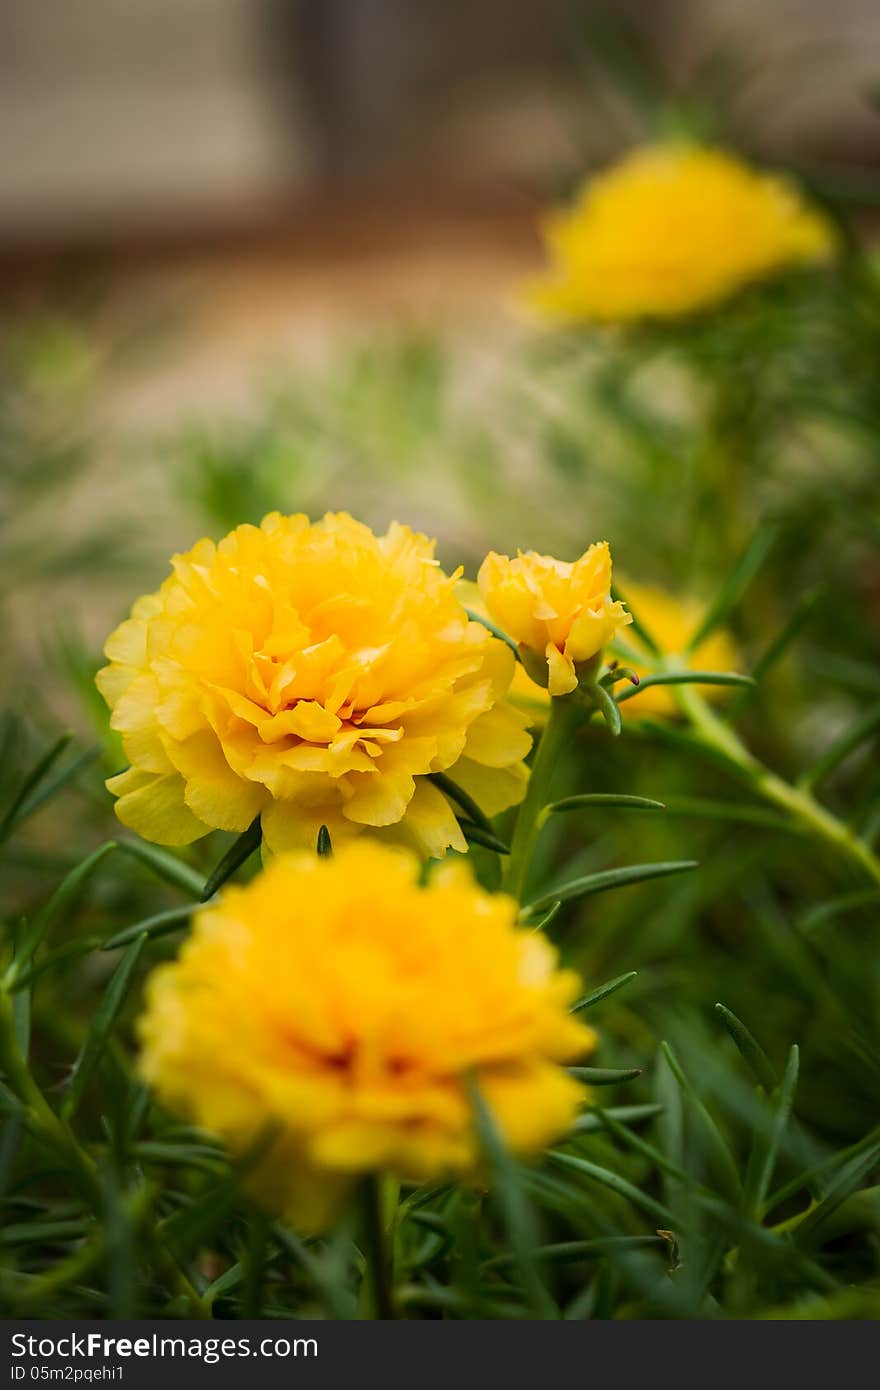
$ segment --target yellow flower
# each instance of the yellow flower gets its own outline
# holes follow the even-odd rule
[[[530,296],[534,306],[550,316],[567,321],[622,321],[646,318],[674,318],[714,305],[744,286],[783,269],[828,259],[835,250],[835,234],[828,219],[808,206],[784,177],[759,172],[723,150],[687,144],[667,144],[636,149],[610,169],[587,182],[572,208],[550,214],[544,232],[553,267],[543,279],[533,285]]]
[[[703,615],[701,603],[690,599],[674,597],[661,587],[635,583],[627,578],[621,583],[627,602],[670,662],[681,669],[726,672],[738,670],[738,654],[730,635],[722,629],[715,630],[688,656],[685,650]],[[669,687],[649,686],[620,707],[623,717],[634,716],[673,718],[678,712],[678,706]],[[518,666],[510,691],[511,698],[522,705],[536,724],[544,719],[549,702],[546,691],[532,681],[522,666]],[[642,678],[650,673],[652,657],[635,632],[627,633],[626,664]],[[701,689],[706,698],[718,698],[724,694],[724,686],[706,686]]]
[[[478,577],[479,590],[491,618],[520,645],[530,674],[547,686],[552,697],[572,692],[578,684],[577,667],[595,657],[621,627],[632,621],[621,603],[610,598],[611,556],[607,542],[592,545],[580,559],[571,564],[533,553],[521,553],[514,559],[491,552],[482,563]]]
[[[104,648],[110,663],[97,677],[132,766],[108,782],[120,820],[149,840],[185,844],[215,828],[242,832],[259,813],[268,850],[312,846],[323,822],[336,842],[369,826],[405,838],[430,856],[467,848],[449,804],[425,774],[445,770],[491,815],[521,799],[527,773],[522,761],[531,746],[525,718],[505,700],[515,664],[508,649],[465,613],[453,590],[458,576],[446,577],[435,560],[433,542],[396,523],[380,538],[346,514],[330,515],[313,525],[305,516],[268,515],[259,527],[240,526],[217,545],[207,539],[173,560],[173,572],[157,593],[140,599]]]
[[[326,859],[303,851],[277,856],[248,887],[228,888],[217,903],[201,909],[178,961],[158,968],[148,983],[146,1010],[139,1023],[142,1073],[171,1110],[220,1135],[239,1154],[270,1126],[278,1136],[252,1178],[254,1194],[305,1230],[326,1227],[358,1175],[381,1168],[415,1180],[475,1173],[480,1158],[467,1083],[472,1075],[508,1146],[516,1155],[531,1156],[568,1130],[586,1092],[561,1066],[591,1050],[595,1034],[568,1012],[580,986],[576,973],[558,968],[555,951],[541,935],[517,927],[515,901],[478,888],[465,860],[446,861],[423,886],[415,854],[361,839]]]

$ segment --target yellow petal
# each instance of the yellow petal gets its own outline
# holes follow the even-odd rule
[[[526,757],[531,749],[532,739],[528,731],[528,719],[522,712],[505,702],[497,705],[482,715],[470,726],[465,746],[465,755],[488,766],[505,767]]]
[[[353,794],[344,806],[344,813],[347,818],[361,824],[373,826],[388,826],[402,819],[412,799],[415,789],[415,783],[412,777],[406,774],[383,775],[380,771],[368,774],[352,774],[348,781],[354,788]]]
[[[568,694],[576,688],[578,681],[572,660],[559,651],[557,647],[551,643],[547,645],[546,652],[549,674],[548,689],[551,696],[560,696]]]
[[[185,802],[185,785],[178,773],[168,776],[158,776],[132,790],[120,794],[120,778],[109,779],[107,786],[119,796],[115,806],[116,815],[122,823],[146,839],[156,843],[175,846],[188,844],[204,836],[210,828],[190,811]]]
[[[490,817],[522,801],[528,780],[529,770],[523,762],[503,768],[490,768],[467,757],[463,757],[448,770],[448,776],[477,802],[484,814]]]
[[[442,858],[450,848],[464,854],[467,849],[467,843],[448,800],[426,777],[417,778],[415,791],[406,811],[404,822],[407,829],[413,834],[421,851],[429,857]]]

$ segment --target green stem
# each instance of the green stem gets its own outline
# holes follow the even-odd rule
[[[549,716],[535,754],[525,796],[518,810],[504,882],[505,890],[521,901],[534,842],[542,824],[541,814],[548,802],[553,775],[561,754],[569,745],[579,725],[585,721],[593,711],[585,707],[576,696],[551,698]]]
[[[366,1264],[361,1299],[365,1314],[370,1319],[389,1320],[394,1318],[393,1277],[392,1252],[386,1233],[382,1178],[377,1174],[370,1174],[363,1179],[359,1187],[360,1220],[361,1232],[360,1241]]]
[[[692,686],[674,687],[676,697],[693,730],[705,745],[723,754],[739,771],[743,777],[761,797],[784,810],[807,831],[842,857],[852,867],[880,886],[880,860],[866,843],[852,832],[850,828],[819,802],[807,788],[790,784],[762,764],[743,744],[736,733],[715,714]]]

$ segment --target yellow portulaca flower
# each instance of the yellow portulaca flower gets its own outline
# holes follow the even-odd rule
[[[739,666],[737,649],[730,635],[722,629],[715,629],[689,656],[685,654],[690,637],[696,630],[704,612],[700,603],[691,599],[675,597],[661,587],[636,583],[627,579],[621,582],[627,602],[669,661],[683,669],[725,672],[736,671]],[[672,718],[678,713],[678,707],[669,686],[649,686],[620,707],[623,717],[640,716]],[[535,724],[542,721],[550,704],[547,692],[531,680],[521,664],[517,669],[511,687],[511,698],[529,712]],[[627,633],[627,664],[641,679],[650,673],[652,657],[635,633]],[[725,692],[723,686],[705,686],[703,692],[706,698],[721,698]]]
[[[454,592],[457,576],[445,576],[434,558],[434,542],[396,523],[381,537],[344,513],[311,524],[307,517],[270,514],[259,527],[242,525],[216,545],[207,539],[173,560],[173,572],[156,594],[142,598],[105,646],[109,663],[97,676],[131,766],[108,782],[120,821],[150,840],[179,846],[216,828],[242,832],[259,813],[268,850],[312,846],[323,823],[335,842],[369,827],[408,840],[429,856],[467,848],[450,806],[426,774],[444,770],[491,815],[521,799],[527,775],[523,762],[530,746],[525,717],[505,700],[515,664],[508,649],[466,614]]]
[[[820,212],[808,206],[784,177],[760,172],[723,150],[690,144],[665,144],[637,149],[606,171],[588,181],[573,206],[550,215],[544,229],[553,269],[531,287],[530,300],[542,313],[566,321],[626,321],[647,318],[675,318],[717,304],[744,286],[786,268],[827,260],[834,253],[836,240],[832,225]]]
[[[566,695],[578,685],[578,667],[594,659],[620,628],[632,621],[621,603],[610,598],[611,556],[607,542],[593,544],[577,562],[569,563],[533,553],[520,553],[513,559],[490,551],[478,573],[478,588],[491,618],[519,645],[530,676],[548,688],[551,696]]]
[[[576,973],[558,968],[555,951],[540,934],[517,927],[515,901],[478,888],[465,860],[447,861],[422,885],[416,855],[365,839],[345,846],[330,859],[301,851],[274,857],[266,870],[246,887],[227,888],[218,903],[200,909],[177,962],[160,966],[148,982],[146,1010],[139,1023],[142,1073],[171,1110],[220,1135],[239,1154],[270,1127],[278,1136],[252,1176],[253,1194],[306,1230],[328,1225],[356,1178],[368,1171],[387,1170],[413,1180],[475,1174],[480,1159],[467,1078],[473,1077],[506,1143],[519,1156],[533,1155],[568,1130],[586,1094],[562,1065],[591,1051],[595,1034],[568,1011],[580,987]]]

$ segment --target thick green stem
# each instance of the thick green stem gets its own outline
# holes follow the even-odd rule
[[[693,730],[705,745],[722,753],[736,768],[753,789],[765,799],[784,810],[807,831],[829,847],[852,867],[880,886],[880,860],[866,843],[855,835],[848,826],[815,799],[808,789],[790,784],[766,767],[750,753],[733,730],[714,713],[692,686],[675,686],[676,697]]]
[[[535,754],[525,797],[519,807],[504,882],[505,890],[521,901],[534,842],[541,825],[541,814],[548,801],[553,775],[561,756],[570,744],[577,729],[589,716],[592,711],[584,707],[575,695],[551,699],[549,716]]]
[[[382,1177],[377,1174],[370,1174],[363,1179],[358,1190],[360,1235],[359,1240],[366,1263],[361,1296],[361,1305],[365,1318],[387,1320],[394,1318],[392,1247],[386,1232]]]

